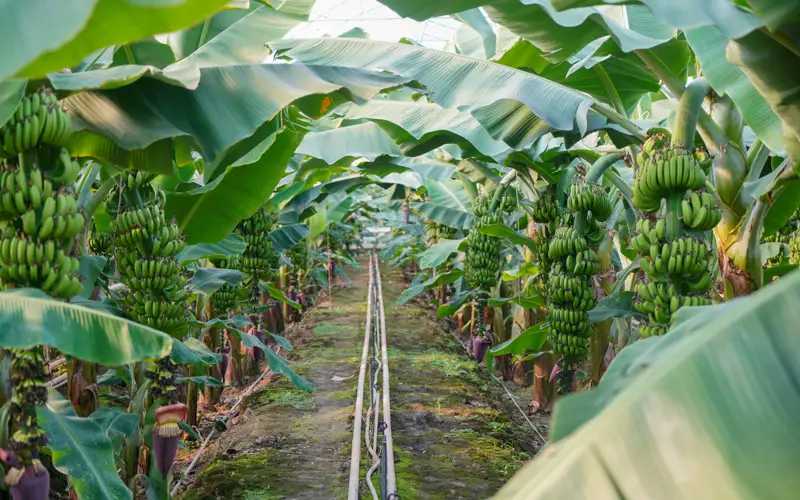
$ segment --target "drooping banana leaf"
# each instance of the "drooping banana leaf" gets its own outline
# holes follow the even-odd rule
[[[99,49],[181,29],[193,25],[222,8],[229,0],[149,0],[145,2],[132,0],[42,0],[35,2],[3,2],[0,6],[0,46],[4,47],[4,56],[0,62],[0,80],[16,75],[23,77],[41,77],[48,73],[62,70],[80,62],[82,58]]]
[[[63,354],[108,366],[121,365],[143,360],[154,360],[169,354],[172,344],[171,337],[153,329],[108,313],[55,300],[38,289],[18,289],[0,292],[0,347],[24,349],[40,345],[47,345],[57,349]]]
[[[734,499],[793,498],[800,487],[795,465],[800,461],[800,435],[796,431],[796,417],[800,412],[800,338],[793,327],[800,319],[800,273],[795,272],[748,297],[719,306],[681,310],[677,316],[687,318],[665,336],[643,340],[621,351],[597,389],[567,397],[557,404],[552,427],[555,434],[560,419],[574,420],[567,430],[537,458],[523,468],[495,497],[504,500],[551,498],[729,498]]]
[[[512,147],[528,144],[542,133],[540,125],[544,122],[553,128],[572,131],[586,125],[588,108],[594,102],[584,94],[532,74],[464,56],[411,45],[368,40],[327,38],[329,39],[281,40],[269,44],[278,54],[307,64],[341,66],[388,70],[423,84],[432,101],[446,108],[457,108],[470,112],[494,138],[502,137]]]

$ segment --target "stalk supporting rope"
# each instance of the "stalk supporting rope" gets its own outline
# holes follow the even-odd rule
[[[359,485],[361,450],[361,434],[363,423],[364,388],[371,340],[372,326],[373,293],[374,277],[373,259],[371,258],[369,268],[369,280],[365,332],[361,359],[359,371],[355,411],[354,412],[353,435],[351,446],[351,457],[348,496],[348,500],[359,500]]]

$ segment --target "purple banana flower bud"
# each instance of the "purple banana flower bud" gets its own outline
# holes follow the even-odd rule
[[[14,453],[0,449],[0,459],[10,467],[5,477],[5,483],[11,487],[12,497],[13,500],[45,500],[49,499],[50,481],[49,473],[39,460],[34,460],[32,464],[23,468],[22,464]]]
[[[224,384],[229,361],[229,357],[226,353],[221,354],[221,359],[219,363],[217,363],[218,368],[220,372],[221,380]]]
[[[486,354],[491,346],[491,340],[484,336],[479,337],[475,337],[473,340],[473,350],[475,354],[476,360],[479,363],[483,362]]]
[[[175,458],[178,446],[179,436],[181,431],[179,423],[183,421],[187,412],[187,406],[181,403],[159,407],[156,411],[156,424],[153,436],[154,453],[158,469],[164,479],[168,475]]]

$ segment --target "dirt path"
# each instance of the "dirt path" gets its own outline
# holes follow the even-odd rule
[[[347,269],[352,282],[334,290],[332,308],[323,302],[306,316],[291,341],[300,345],[291,355],[294,369],[317,386],[313,395],[295,390],[284,380],[278,380],[249,397],[244,416],[210,447],[196,475],[187,479],[191,487],[180,497],[186,499],[276,500],[281,499],[346,499],[353,412],[366,309],[367,269]],[[485,499],[497,490],[529,457],[539,445],[531,431],[518,424],[516,410],[501,395],[502,389],[462,354],[460,346],[421,308],[396,306],[397,296],[406,286],[399,272],[383,269],[383,280],[391,361],[393,424],[398,487],[403,499]],[[366,486],[361,497],[368,498]]]

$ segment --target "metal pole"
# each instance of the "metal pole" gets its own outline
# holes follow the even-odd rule
[[[375,264],[374,264],[377,289],[377,304],[379,311],[382,358],[383,380],[383,416],[385,424],[384,437],[384,442],[386,446],[386,488],[385,493],[387,497],[397,494],[392,435],[390,401],[390,387],[388,353],[386,323],[381,280],[377,255],[374,256]]]
[[[368,298],[365,333],[358,379],[357,395],[353,426],[353,432],[348,494],[348,500],[359,500],[359,484],[361,449],[361,432],[363,425],[363,411],[365,378],[367,369],[372,323],[372,311],[373,295],[372,291],[374,274],[373,264],[371,258],[369,269],[370,278],[369,276]]]

